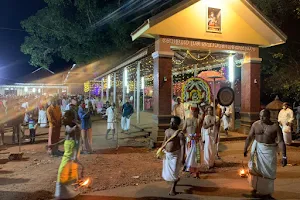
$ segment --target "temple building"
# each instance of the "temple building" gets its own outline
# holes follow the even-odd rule
[[[234,110],[239,113],[240,121],[238,131],[242,133],[248,133],[251,124],[258,119],[260,108],[260,69],[262,60],[259,56],[260,48],[265,48],[285,43],[287,39],[286,35],[269,20],[253,5],[247,0],[185,0],[180,3],[147,20],[131,34],[132,40],[137,40],[142,37],[153,38],[153,45],[144,48],[126,59],[120,64],[113,66],[105,72],[100,74],[95,80],[100,81],[102,98],[112,99],[113,102],[123,101],[133,96],[135,109],[138,116],[141,110],[153,113],[153,122],[152,137],[155,142],[161,141],[164,136],[163,132],[169,125],[171,114],[173,96],[181,96],[184,102],[185,96],[182,88],[186,81],[193,77],[199,77],[207,82],[210,86],[211,98],[215,100],[218,89],[229,85],[235,92]],[[215,86],[213,89],[211,77],[217,73],[221,77],[215,81]]]

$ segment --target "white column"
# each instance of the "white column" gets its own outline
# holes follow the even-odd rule
[[[235,90],[235,86],[234,88],[235,84],[235,59],[233,55],[232,54],[229,58],[229,65],[228,63],[229,67],[229,77],[231,84],[231,88],[232,88],[234,92]],[[232,112],[230,118],[231,116],[230,125],[231,126],[229,126],[233,132],[235,129],[235,105],[234,100],[231,106],[231,110]]]
[[[109,85],[109,80],[110,76],[108,76],[107,79],[107,83],[106,96],[106,101],[109,101],[109,88],[110,90]],[[110,103],[111,103],[111,102],[110,101]]]
[[[113,102],[116,103],[116,72],[114,72],[114,81],[113,94]]]
[[[122,106],[125,102],[126,88],[126,84],[127,80],[125,80],[126,78],[125,72],[126,68],[124,68],[123,77],[123,82],[122,80],[123,84],[123,88],[122,101]]]
[[[142,103],[143,101],[142,108],[143,112],[145,109],[145,79],[143,76],[141,79],[141,84],[142,88],[141,86],[142,92],[142,96],[143,94],[142,100],[143,98]]]
[[[139,60],[137,67],[137,73],[136,71],[137,75],[136,74],[137,78],[136,89],[137,87],[136,92],[137,90],[136,100],[137,98],[136,103],[137,107],[136,111],[137,115],[137,124],[141,123],[140,122],[140,96],[141,86],[140,88],[141,84],[140,69],[140,65],[141,63]]]
[[[101,100],[103,103],[104,89],[104,78],[102,78],[101,83]]]
[[[134,111],[136,108],[136,80],[134,80],[134,87],[133,91],[134,95],[133,94],[134,99],[133,104],[134,102]]]

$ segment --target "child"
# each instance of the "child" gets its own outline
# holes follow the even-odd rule
[[[29,116],[28,125],[30,133],[30,142],[31,144],[35,143],[35,139],[36,133],[37,124],[35,120],[34,121],[33,116],[31,113]]]
[[[72,199],[79,194],[70,188],[71,185],[78,181],[78,161],[79,157],[80,137],[80,130],[79,125],[76,125],[74,112],[68,109],[65,114],[63,119],[63,123],[66,128],[66,135],[64,143],[64,153],[58,172],[55,195],[56,199]]]

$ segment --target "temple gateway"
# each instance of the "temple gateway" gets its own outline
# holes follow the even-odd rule
[[[253,5],[247,0],[186,0],[147,20],[131,34],[132,40],[137,40],[142,37],[152,38],[154,44],[142,49],[121,63],[95,79],[100,82],[101,94],[108,100],[115,102],[133,97],[138,122],[141,110],[152,113],[153,119],[152,137],[155,142],[163,141],[163,132],[169,125],[172,108],[172,98],[177,95],[182,97],[183,87],[187,80],[198,77],[206,81],[211,90],[211,99],[216,98],[217,91],[224,86],[231,86],[235,92],[235,100],[234,105],[235,113],[239,113],[237,118],[240,122],[237,128],[239,132],[247,134],[252,123],[257,120],[260,109],[260,68],[262,60],[259,56],[259,49],[282,44],[286,42],[287,37]],[[222,77],[214,81],[214,89],[210,76],[217,73]]]

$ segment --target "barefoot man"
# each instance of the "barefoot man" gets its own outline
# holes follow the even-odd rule
[[[183,134],[181,130],[178,130],[178,128],[181,123],[181,119],[177,116],[172,116],[170,124],[170,128],[165,131],[165,137],[162,148],[163,146],[165,150],[165,157],[163,161],[163,167],[162,176],[164,180],[168,182],[172,182],[172,187],[170,191],[169,195],[173,196],[177,194],[175,188],[179,179],[179,173],[181,165],[184,165],[185,143],[185,139]]]
[[[215,158],[217,154],[216,150],[219,134],[219,130],[220,120],[218,116],[214,116],[213,109],[214,108],[210,106],[209,108],[208,106],[207,114],[204,119],[203,124],[203,130],[202,128],[204,139],[205,137],[204,152],[204,163],[208,169],[213,168],[215,164]]]
[[[278,124],[272,123],[270,120],[270,110],[262,110],[260,113],[260,120],[255,122],[252,126],[249,134],[247,138],[245,143],[244,154],[245,158],[247,156],[247,152],[251,142],[253,141],[252,147],[250,155],[250,160],[248,164],[250,173],[249,182],[253,189],[253,195],[259,194],[269,198],[274,191],[274,180],[276,179],[277,159],[277,147],[276,138],[278,138],[279,145],[283,155],[282,162],[282,167],[286,166],[287,162],[286,153],[286,148],[285,144],[283,140],[283,135],[281,130]]]
[[[186,160],[185,164],[184,169],[186,172],[190,172],[193,176],[195,178],[200,178],[200,173],[199,175],[200,169],[200,164],[201,160],[200,156],[201,152],[200,148],[201,138],[201,129],[203,121],[203,120],[199,114],[199,108],[197,107],[193,107],[191,108],[193,116],[194,117],[188,118],[186,119],[183,126],[183,131],[187,134],[186,141]]]

